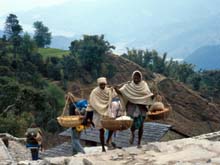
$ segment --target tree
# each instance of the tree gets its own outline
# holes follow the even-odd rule
[[[43,48],[48,45],[50,45],[51,41],[51,31],[50,33],[48,27],[44,26],[42,22],[40,21],[35,21],[33,25],[35,29],[34,39],[38,47],[43,47]]]
[[[12,14],[9,14],[9,15],[6,20],[5,25],[5,29],[4,33],[5,33],[7,39],[9,39],[9,40],[19,35],[22,31],[23,30],[21,25],[19,25],[19,22],[16,15]]]
[[[22,41],[21,45],[21,50],[22,54],[26,56],[30,56],[32,53],[36,53],[37,51],[37,46],[36,44],[28,33],[24,33],[23,37],[22,38],[23,43]],[[30,60],[29,58],[28,60]]]
[[[74,80],[74,78],[76,78],[78,74],[79,73],[80,73],[79,69],[79,65],[75,57],[73,56],[64,56],[62,60],[63,70],[63,78],[64,82],[66,80]]]
[[[80,62],[83,68],[89,72],[93,74],[94,78],[95,78],[100,75],[101,69],[101,65],[105,58],[105,55],[111,51],[111,49],[114,49],[114,46],[110,45],[110,43],[109,42],[104,40],[104,35],[99,36],[97,35],[84,35],[82,40],[76,40],[71,42],[70,50],[72,55]]]
[[[7,18],[5,24],[5,29],[4,33],[5,33],[7,39],[11,42],[12,42],[13,46],[14,59],[15,57],[16,59],[17,50],[18,52],[18,47],[21,45],[22,39],[20,35],[21,31],[22,33],[22,28],[20,24],[19,26],[19,22],[16,15],[12,14],[10,14]]]
[[[188,78],[192,75],[194,74],[194,65],[186,63],[187,62],[183,62],[185,63],[179,64],[178,71],[178,80],[179,80],[184,83],[186,83]]]

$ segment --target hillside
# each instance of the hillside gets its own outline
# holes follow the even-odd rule
[[[146,70],[135,63],[117,55],[112,54],[108,54],[106,59],[105,64],[113,64],[111,65],[115,68],[116,72],[114,76],[108,80],[109,85],[118,85],[122,83],[124,83],[130,80],[131,80],[131,76],[133,71],[135,70],[139,70],[142,71],[143,75],[146,79],[151,80],[154,76],[150,71],[146,71]],[[72,82],[72,81],[68,83],[68,90],[72,91],[76,96],[81,97],[88,98],[89,95],[92,89],[97,86],[96,81],[93,82],[88,84],[89,83],[83,83],[82,81],[78,80]],[[86,71],[82,72],[80,80],[81,79],[90,79],[89,81],[91,81],[91,78],[88,74]]]
[[[193,136],[209,132],[220,130],[219,121],[220,123],[220,105],[208,102],[210,101],[205,98],[198,93],[190,89],[185,85],[181,83],[167,78],[163,76],[158,74],[154,74],[150,71],[146,70],[135,63],[117,55],[112,54],[108,54],[106,59],[105,64],[112,64],[116,71],[115,75],[112,78],[108,79],[109,85],[115,85],[123,83],[128,81],[131,79],[131,75],[134,70],[140,70],[152,89],[158,89],[160,94],[164,97],[164,102],[166,105],[169,104],[172,106],[172,112],[170,116],[167,120],[163,121],[155,121],[158,122],[164,122],[171,125],[173,130],[178,132],[186,136]],[[68,90],[74,93],[76,96],[88,99],[88,97],[92,89],[96,86],[96,82],[90,83],[84,83],[79,80],[73,81],[68,81]],[[89,75],[88,76],[87,72],[81,74],[81,79],[88,79]]]
[[[159,90],[164,97],[167,102],[172,105],[172,113],[169,117],[165,122],[171,124],[173,129],[178,132],[182,133],[187,136],[193,136],[205,133],[210,132],[216,131],[220,129],[219,123],[220,121],[220,105],[213,103],[209,102],[206,98],[204,98],[196,92],[189,89],[183,84],[174,81],[169,79],[165,79],[158,83]]]
[[[10,104],[16,103],[15,110],[22,114],[24,109],[33,111],[33,116],[36,111],[42,110],[41,117],[38,117],[38,122],[45,124],[42,126],[48,130],[58,131],[55,119],[59,115],[61,108],[62,100],[58,98],[64,98],[64,94],[45,84],[42,77],[48,81],[56,84],[63,89],[65,82],[67,91],[71,91],[75,95],[79,97],[88,99],[89,94],[93,88],[97,86],[95,77],[92,72],[90,72],[76,63],[74,63],[74,58],[66,56],[66,59],[59,58],[55,60],[50,60],[47,64],[42,60],[38,61],[33,59],[32,61],[33,69],[36,73],[35,77],[29,68],[19,68],[21,73],[19,79],[13,79],[13,85],[17,80],[21,83],[16,94],[13,94],[13,87],[10,91],[14,96],[9,98]],[[101,65],[103,73],[109,73],[106,66],[111,66],[112,74],[108,78],[109,85],[117,85],[131,80],[131,75],[133,71],[138,69],[142,72],[145,79],[149,84],[151,89],[158,89],[159,92],[164,98],[165,103],[172,105],[172,112],[169,118],[164,121],[155,121],[158,122],[164,122],[171,125],[172,127],[171,131],[175,132],[186,137],[198,135],[204,133],[220,130],[219,121],[220,123],[220,106],[213,103],[209,103],[209,101],[196,92],[189,89],[185,85],[158,74],[155,74],[120,56],[109,53],[107,53],[105,59]],[[70,52],[56,49],[51,49],[47,48],[45,49],[39,49],[44,59],[47,57],[62,57],[62,54],[67,54]],[[15,70],[10,66],[13,62],[8,54],[8,63],[3,63],[3,69],[8,70],[8,74],[4,73],[3,75],[10,77]],[[66,77],[66,82],[62,78],[61,71],[63,68],[67,70],[67,76],[74,72],[71,77]],[[19,56],[21,59],[17,62],[22,63],[30,65],[23,56]],[[5,93],[5,85],[9,80],[2,79],[3,84],[1,90]],[[9,103],[2,101],[3,106],[2,111],[8,107]],[[46,116],[48,112],[54,112],[50,116],[51,119],[49,123],[47,116]],[[49,94],[44,91],[46,93],[39,93],[41,89],[50,91]],[[22,85],[30,86],[31,90],[29,88],[24,90]],[[23,75],[25,75],[33,79],[25,80]],[[51,98],[50,105],[46,104],[49,98]],[[44,113],[44,122],[41,122],[42,116]],[[55,105],[56,107],[56,111],[51,110]],[[36,95],[37,97],[30,98],[31,95]],[[33,86],[37,89],[32,89],[31,86]],[[27,125],[21,129],[23,129],[28,126],[28,122]],[[57,101],[59,102],[59,106],[57,105]],[[54,137],[55,142],[57,137]],[[42,107],[38,108],[40,104]],[[49,144],[52,140],[50,138]],[[25,71],[26,74],[22,73]],[[38,58],[40,59],[40,54]],[[6,56],[1,56],[2,58]]]
[[[69,51],[60,49],[52,48],[39,48],[38,52],[39,50],[39,52],[43,57],[45,59],[48,57],[56,57],[61,58],[63,54],[64,55],[68,55],[69,53]]]
[[[120,84],[125,82],[131,79],[131,75],[133,71],[137,69],[141,70],[145,78],[149,84],[152,89],[158,89],[160,94],[164,97],[164,102],[167,106],[169,103],[172,107],[172,112],[168,119],[164,121],[155,121],[165,123],[172,125],[172,130],[178,133],[182,134],[187,137],[195,136],[201,134],[215,131],[220,130],[219,121],[220,123],[220,105],[208,102],[210,101],[203,97],[198,93],[190,89],[185,85],[181,83],[175,81],[158,74],[154,74],[149,71],[145,70],[138,65],[122,57],[115,55],[109,55],[106,62],[112,64],[116,68],[117,72],[109,81],[109,85],[116,84]],[[81,83],[79,84],[77,80],[76,82],[71,82],[68,89],[78,96],[87,98],[90,92],[96,85],[96,83],[90,84],[91,85]]]
[[[219,65],[220,57],[220,45],[207,45],[209,46],[204,46],[197,49],[185,59],[186,62],[191,63],[195,65],[197,69],[210,70],[220,69],[220,63]]]

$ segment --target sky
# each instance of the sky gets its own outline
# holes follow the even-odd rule
[[[59,5],[68,1],[69,0],[0,0],[0,16],[3,16],[9,14],[9,13],[14,12],[26,11],[30,10],[34,8],[41,7],[47,7],[57,5]]]
[[[33,20],[42,18],[38,11],[51,12],[52,7],[56,8],[59,11],[62,7],[64,8],[70,6],[72,8],[68,8],[69,12],[77,13],[77,12],[81,14],[86,16],[87,12],[90,10],[92,15],[94,11],[93,9],[102,10],[103,7],[107,11],[109,9],[105,7],[108,5],[110,6],[109,10],[113,10],[109,15],[109,11],[104,12],[103,10],[103,15],[99,16],[95,15],[99,18],[111,15],[115,16],[114,11],[121,10],[122,11],[129,10],[132,15],[136,15],[144,16],[143,19],[153,17],[161,22],[173,19],[173,21],[179,21],[179,19],[186,19],[188,18],[187,14],[187,10],[193,10],[198,13],[205,11],[212,12],[213,7],[220,5],[216,3],[219,0],[213,0],[209,2],[215,4],[209,8],[207,4],[208,0],[135,0],[137,1],[131,0],[0,0],[0,30],[4,23],[6,18],[10,13],[17,14],[18,18],[24,29],[30,30],[32,25],[32,24],[27,21],[23,21],[21,17],[22,13],[29,14],[28,11],[32,13],[36,12],[34,16],[30,14]],[[66,28],[59,29],[64,31],[62,32],[67,32]],[[184,18],[180,13],[180,12],[187,16]],[[49,20],[49,15],[44,16]],[[60,16],[55,14],[55,18]],[[115,17],[113,18],[116,20],[119,18]],[[132,7],[135,9],[132,12]],[[83,8],[86,10],[88,10],[84,12]],[[165,20],[162,19],[167,16]],[[138,8],[142,8],[139,11]],[[139,13],[133,13],[137,11]],[[190,16],[193,18],[193,15]],[[70,16],[74,16],[73,14]]]
[[[0,29],[3,29],[5,20],[8,14],[9,15],[10,13],[27,12],[30,10],[37,8],[45,8],[47,7],[59,5],[64,3],[70,0],[0,0]],[[24,28],[28,31],[30,31],[32,30],[30,25],[24,25],[23,24]],[[25,27],[26,26],[26,29]]]
[[[84,34],[104,34],[106,39],[115,46],[123,51],[127,48],[147,49],[155,49],[161,52],[167,52],[177,57],[186,56],[197,48],[204,45],[216,43],[219,29],[220,23],[220,0],[0,0],[0,30],[4,30],[4,24],[7,17],[10,13],[17,15],[19,22],[22,27],[24,32],[34,33],[33,23],[36,21],[42,21],[44,25],[48,27],[53,36],[64,36],[70,39],[77,39]]]
[[[68,1],[75,4],[84,2],[87,3],[92,3],[99,0],[0,0],[0,27],[1,31],[3,29],[6,17],[11,13],[15,14],[20,13],[27,12],[36,9],[43,8],[54,7],[52,6],[58,7],[63,4],[68,2]],[[29,31],[33,31],[32,25],[23,23],[20,21],[24,30]],[[37,14],[35,17],[36,19],[40,17]],[[63,31],[63,33],[65,36],[65,31]],[[61,34],[62,32],[62,31],[60,32]],[[68,33],[67,34],[68,36]]]
[[[177,22],[181,20],[188,19],[187,10],[194,11],[195,13],[199,13],[204,11],[209,13],[213,10],[213,6],[218,6],[218,4],[215,5],[216,0],[211,1],[214,5],[212,5],[210,9],[206,4],[208,0],[164,0],[136,0],[138,1],[130,0],[0,0],[0,29],[2,30],[7,16],[11,13],[16,14],[24,30],[29,32],[33,30],[32,25],[34,21],[39,20],[45,21],[48,25],[51,30],[58,34],[69,36],[74,30],[79,32],[78,29],[70,29],[70,31],[66,25],[65,27],[66,21],[62,24],[57,24],[55,20],[56,18],[59,22],[63,19],[64,21],[63,15],[57,15],[54,12],[63,10],[64,16],[66,17],[70,16],[72,20],[72,25],[70,22],[69,26],[73,26],[77,24],[83,24],[79,26],[89,26],[80,20],[76,21],[78,15],[81,19],[88,19],[92,15],[94,19],[100,22],[104,18],[108,18],[114,17],[113,24],[114,26],[114,22],[120,23],[120,21],[125,19],[129,23],[129,17],[137,19],[143,19],[143,21],[151,21],[150,17],[154,19],[154,23],[157,21],[158,24],[170,21]],[[126,16],[120,20],[122,16],[120,15],[124,10],[126,14],[129,11],[131,15]],[[98,31],[100,31],[100,28],[94,26],[90,28],[93,28]],[[190,15],[190,19],[194,17],[194,15]],[[102,15],[98,12],[96,12],[99,10],[101,11]],[[105,7],[109,5],[109,8]],[[123,24],[127,23],[124,21]],[[134,15],[139,15],[135,17]],[[119,22],[116,20],[119,19]]]

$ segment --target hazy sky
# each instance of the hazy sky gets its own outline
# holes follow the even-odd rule
[[[35,8],[42,7],[47,7],[55,5],[58,5],[64,3],[69,0],[0,0],[0,29],[3,30],[5,19],[8,14],[11,13],[23,12],[28,11]],[[28,27],[27,28],[27,30],[30,30]]]
[[[132,18],[136,19],[132,21],[140,20],[152,22],[160,24],[176,22],[194,18],[205,12],[210,13],[214,11],[213,8],[218,7],[218,0],[213,0],[209,2],[209,0],[135,0],[67,0],[0,0],[0,29],[3,30],[6,17],[11,13],[16,14],[25,32],[33,30],[32,25],[35,20],[40,20],[46,23],[53,32],[62,34],[67,36],[75,31],[76,32],[80,33],[80,30],[87,32],[87,31],[83,29],[89,28],[83,21],[87,18],[87,22],[93,19],[97,26],[102,26],[99,21],[107,18],[112,25],[115,26],[114,22],[121,23],[125,26]],[[85,28],[80,27],[79,31],[72,28],[76,25],[84,26]],[[100,27],[94,27],[95,30],[100,31]],[[72,19],[72,22],[68,21]],[[60,24],[57,24],[58,20]],[[94,29],[91,26],[90,29]]]
[[[41,7],[46,7],[50,6],[57,5],[61,4],[69,0],[0,0],[0,16],[13,12],[23,11],[27,11],[34,8]]]
[[[203,45],[212,43],[216,41],[216,35],[219,31],[220,21],[220,0],[0,0],[0,30],[4,30],[4,24],[7,17],[10,13],[17,15],[20,25],[22,25],[23,31],[33,33],[33,22],[38,21],[42,21],[49,29],[53,36],[61,35],[73,38],[78,38],[85,34],[104,34],[107,40],[116,45],[115,47],[124,49],[127,47],[132,48],[132,47],[144,49],[144,48],[155,49],[177,55],[184,53],[184,54],[188,54],[194,49]],[[177,42],[181,39],[182,43]]]
[[[76,5],[83,2],[86,3],[92,3],[101,0],[0,0],[0,29],[3,30],[6,17],[11,13],[15,14],[20,13],[27,12],[32,10],[42,8],[40,9],[56,6],[54,7],[58,7],[63,4],[68,2],[68,1],[72,3],[70,4],[76,4]],[[22,25],[24,30],[31,31],[32,29],[32,25],[30,24],[26,24],[24,23],[18,18]],[[36,14],[36,18],[38,18],[38,17]]]

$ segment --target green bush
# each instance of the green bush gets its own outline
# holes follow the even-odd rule
[[[58,103],[58,107],[61,108],[64,106],[65,100],[64,98],[65,94],[63,90],[61,88],[54,84],[50,83],[49,83],[47,87],[45,89],[49,94],[51,96],[55,98],[55,101],[56,99]]]
[[[13,73],[10,69],[9,67],[5,66],[0,66],[0,76],[12,76],[13,74]]]
[[[47,131],[52,132],[50,133],[54,133],[58,131],[59,129],[60,128],[58,123],[56,119],[50,119],[52,120],[48,121],[47,126]]]

